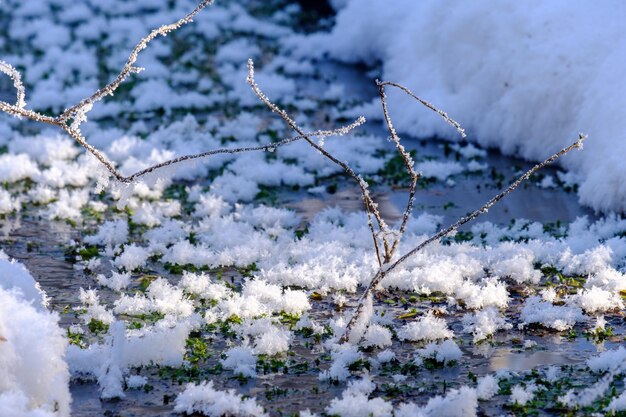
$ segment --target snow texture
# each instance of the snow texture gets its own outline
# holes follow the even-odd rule
[[[344,0],[331,33],[314,35],[305,41],[295,38],[289,43],[304,55],[328,52],[334,57],[349,62],[382,63],[384,79],[403,84],[420,96],[442,108],[469,131],[469,138],[486,147],[496,147],[507,153],[538,161],[575,140],[580,130],[590,135],[584,151],[563,159],[561,163],[580,177],[579,200],[597,210],[618,211],[626,210],[626,170],[620,160],[626,149],[626,135],[622,127],[626,105],[626,92],[619,81],[626,70],[626,36],[622,30],[621,16],[626,12],[626,5],[617,1],[600,5],[560,0],[547,3],[537,0],[530,3],[478,1],[468,4],[460,0],[448,2],[402,0],[391,3],[382,0]],[[399,130],[424,136],[437,135],[454,140],[456,134],[434,115],[418,111],[409,97],[394,93],[390,97],[390,108],[394,109],[394,123]]]

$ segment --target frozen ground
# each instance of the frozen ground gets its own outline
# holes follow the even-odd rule
[[[420,253],[384,280],[372,303],[373,316],[361,339],[352,344],[336,343],[361,291],[378,268],[357,187],[302,142],[270,152],[220,156],[163,173],[150,183],[96,189],[106,176],[98,164],[61,133],[6,116],[0,125],[0,215],[0,416],[68,416],[74,416],[265,415],[418,416],[581,415],[621,413],[626,409],[624,386],[625,221],[614,215],[599,216],[578,204],[576,176],[554,167],[541,172],[481,219]],[[147,71],[128,80],[126,88],[94,109],[83,131],[127,174],[173,156],[222,147],[266,144],[290,134],[276,117],[261,106],[245,82],[245,61],[252,56],[259,66],[258,83],[308,129],[328,128],[351,121],[362,109],[370,116],[379,67],[355,68],[312,56],[295,59],[294,42],[307,43],[293,31],[303,26],[329,27],[333,21],[320,22],[283,3],[220,2],[199,14],[194,23],[149,46],[139,60]],[[111,78],[134,45],[152,27],[174,21],[196,6],[193,2],[84,2],[33,0],[0,4],[1,57],[25,72],[29,106],[52,114],[84,97]],[[440,228],[477,207],[529,167],[529,163],[468,144],[443,142],[423,132],[404,141],[422,172],[413,218],[399,250],[400,255]],[[323,138],[323,146],[353,166],[367,180],[387,222],[397,224],[405,204],[408,178],[377,120],[347,136]],[[401,107],[392,102],[391,116],[428,115],[413,102]],[[436,91],[416,92],[440,105]],[[1,99],[13,100],[8,78]],[[470,123],[479,142],[481,129]]]

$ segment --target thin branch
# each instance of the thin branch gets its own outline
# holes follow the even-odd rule
[[[586,138],[584,134],[579,134],[579,139],[567,147],[561,150],[542,162],[534,166],[503,191],[495,196],[482,206],[467,216],[461,218],[456,222],[432,236],[413,248],[394,262],[379,269],[372,279],[359,300],[359,303],[347,325],[345,332],[339,340],[343,342],[348,340],[351,330],[362,311],[364,302],[381,281],[392,271],[411,257],[428,245],[438,240],[457,229],[462,225],[477,218],[482,214],[487,213],[492,206],[514,190],[534,173],[574,149],[582,149],[583,143]]]
[[[14,86],[16,90],[16,101],[15,106],[19,108],[24,108],[26,104],[25,99],[25,89],[23,85],[19,71],[9,64],[3,61],[0,61],[0,72],[1,72],[7,75],[12,79]]]
[[[168,25],[164,25],[154,30],[147,36],[139,41],[132,51],[125,65],[117,77],[111,82],[91,95],[91,96],[82,100],[77,104],[65,110],[57,119],[60,122],[65,122],[72,117],[87,105],[92,104],[100,100],[107,95],[112,95],[122,82],[131,74],[140,72],[142,69],[133,65],[136,61],[140,52],[147,47],[152,40],[159,36],[164,36],[186,24],[192,22],[194,17],[202,10],[213,3],[213,0],[203,0],[195,9],[176,22]]]
[[[86,118],[86,114],[92,109],[93,103],[101,99],[108,94],[112,94],[130,74],[140,72],[139,68],[133,66],[142,50],[146,48],[151,41],[158,36],[164,36],[186,24],[191,22],[194,16],[207,6],[211,4],[214,0],[203,0],[194,10],[173,24],[166,25],[154,30],[139,42],[132,51],[124,67],[116,78],[110,83],[79,103],[69,108],[57,117],[51,117],[25,108],[25,92],[20,73],[11,65],[0,60],[0,71],[8,75],[13,80],[17,93],[17,100],[15,106],[0,100],[0,110],[15,117],[25,117],[34,121],[57,126],[62,129],[90,153],[95,156],[116,179],[123,183],[130,183],[139,178],[158,169],[185,161],[207,157],[218,154],[230,153],[231,154],[252,151],[270,151],[276,148],[304,138],[344,135],[366,122],[364,118],[360,117],[351,124],[331,130],[321,130],[300,135],[267,145],[218,149],[196,154],[182,156],[150,166],[129,176],[122,175],[105,155],[87,142],[80,129],[80,125]],[[67,123],[70,118],[74,119],[71,124]]]
[[[382,82],[376,80],[382,107],[384,118],[391,136],[390,136],[403,160],[405,166],[411,180],[407,205],[404,211],[400,228],[395,237],[391,248],[385,253],[385,263],[389,263],[400,241],[406,230],[407,224],[413,209],[415,195],[417,182],[421,175],[414,170],[414,162],[411,156],[402,145],[399,137],[393,125],[388,109],[385,90],[385,86],[391,86],[399,89],[417,100],[422,104],[442,117],[445,121],[453,126],[463,137],[467,136],[459,123],[450,118],[446,113],[424,100],[417,96],[405,87],[399,84],[391,82]]]
[[[286,145],[305,138],[303,134],[265,145],[236,148],[225,148],[213,150],[197,154],[186,155],[156,164],[135,173],[129,176],[120,179],[121,182],[129,183],[141,177],[158,169],[171,165],[185,161],[213,156],[219,154],[233,154],[254,151],[268,151],[272,152],[278,147]],[[355,128],[365,123],[365,117],[360,117],[349,125],[343,126],[333,130],[323,130],[305,133],[306,137],[317,137],[340,136],[346,134]]]
[[[256,96],[273,112],[278,114],[288,125],[292,129],[301,136],[312,147],[328,159],[339,166],[356,181],[361,190],[368,217],[368,222],[372,235],[376,252],[378,258],[379,266],[382,266],[378,245],[377,234],[374,228],[372,220],[372,216],[375,218],[381,231],[388,231],[387,226],[378,209],[377,205],[372,199],[369,193],[367,184],[360,175],[356,174],[352,168],[344,162],[339,160],[323,148],[313,141],[306,134],[288,114],[285,110],[280,108],[267,97],[257,84],[255,80],[254,64],[252,59],[248,59],[248,75],[247,80]],[[387,245],[386,237],[383,234],[383,243]]]
[[[459,123],[455,121],[445,112],[437,108],[433,105],[417,96],[412,91],[405,87],[399,84],[393,82],[386,81],[376,83],[383,86],[387,85],[392,86],[398,88],[403,91],[410,96],[422,103],[422,104],[438,114],[448,123],[458,131],[464,139],[466,135],[465,131]]]

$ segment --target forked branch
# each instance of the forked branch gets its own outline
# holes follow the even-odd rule
[[[356,181],[361,191],[368,218],[368,224],[372,235],[377,258],[380,267],[383,265],[378,245],[377,234],[373,222],[373,218],[375,219],[382,236],[384,246],[387,248],[388,244],[386,236],[388,233],[388,228],[378,209],[378,206],[370,195],[366,181],[359,175],[346,163],[338,159],[322,147],[312,140],[286,111],[275,104],[267,97],[257,84],[255,80],[254,64],[251,58],[248,61],[248,75],[247,80],[256,96],[273,112],[278,114],[287,124],[291,128],[300,136],[312,147],[325,157],[340,167],[350,176]]]
[[[440,239],[459,228],[460,226],[473,220],[485,213],[495,204],[507,195],[513,191],[537,171],[574,149],[582,149],[583,143],[586,138],[584,134],[579,134],[579,138],[575,142],[533,167],[521,176],[504,190],[467,216],[460,219],[446,228],[441,230],[407,252],[394,262],[380,268],[370,282],[361,296],[358,304],[353,314],[346,327],[346,330],[340,339],[341,343],[350,340],[351,332],[359,318],[363,309],[364,302],[387,275],[414,255],[428,245]]]
[[[12,79],[16,92],[17,99],[15,105],[0,100],[0,110],[15,117],[25,117],[31,120],[56,126],[62,129],[89,152],[96,157],[117,180],[123,183],[130,183],[156,170],[185,161],[207,157],[218,154],[228,153],[232,154],[253,151],[269,151],[281,146],[286,145],[306,137],[322,137],[344,135],[366,122],[364,118],[360,117],[351,124],[330,130],[321,130],[300,135],[266,145],[218,149],[197,154],[180,156],[151,166],[127,176],[122,175],[102,152],[88,143],[80,128],[80,124],[86,120],[86,115],[92,108],[93,104],[107,95],[112,95],[126,78],[131,74],[140,72],[142,69],[134,66],[140,52],[147,47],[152,40],[159,36],[164,36],[171,32],[192,21],[194,16],[214,1],[212,0],[203,0],[195,9],[176,22],[168,25],[164,25],[154,30],[134,47],[126,63],[116,78],[108,84],[80,102],[70,107],[55,117],[47,116],[38,112],[26,109],[25,92],[20,73],[12,65],[0,60],[0,71],[6,74]]]
[[[414,162],[411,156],[404,147],[393,125],[388,109],[385,86],[391,86],[399,89],[418,101],[431,110],[435,112],[458,131],[464,139],[466,136],[465,131],[457,122],[450,118],[447,114],[430,103],[422,99],[403,86],[399,84],[391,82],[381,82],[376,80],[382,107],[384,118],[390,133],[390,138],[394,143],[398,152],[403,160],[405,167],[411,179],[408,198],[407,205],[404,211],[400,228],[395,234],[395,238],[390,248],[386,248],[385,259],[385,264],[390,262],[400,241],[406,230],[407,224],[413,209],[416,188],[420,175],[414,168]]]

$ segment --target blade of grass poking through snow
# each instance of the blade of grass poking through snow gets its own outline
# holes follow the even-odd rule
[[[368,225],[372,234],[375,249],[378,263],[381,268],[383,264],[378,243],[378,234],[382,236],[383,245],[387,251],[389,245],[386,237],[390,232],[378,209],[378,205],[371,197],[368,189],[368,185],[363,178],[344,162],[339,160],[311,139],[287,112],[276,105],[267,97],[257,84],[255,80],[254,64],[251,58],[248,61],[248,75],[247,80],[256,96],[273,112],[278,114],[287,124],[291,128],[299,135],[303,137],[305,141],[322,155],[340,167],[357,182],[361,191],[368,218]],[[376,219],[380,234],[375,231],[372,217]]]
[[[365,302],[380,282],[392,271],[426,246],[438,240],[457,229],[462,225],[475,219],[481,215],[487,212],[489,208],[510,193],[537,171],[574,149],[581,149],[586,136],[579,133],[579,138],[573,143],[530,169],[503,191],[495,196],[482,206],[471,213],[467,216],[461,218],[456,222],[427,239],[403,255],[394,262],[381,267],[372,279],[362,295],[355,310],[346,327],[346,330],[340,339],[342,343],[348,341],[352,330],[357,322],[360,315],[364,308]]]
[[[414,162],[411,156],[405,149],[393,125],[388,109],[385,90],[385,86],[389,86],[396,87],[439,115],[459,132],[464,139],[466,136],[465,132],[459,123],[450,118],[447,114],[430,103],[422,99],[405,87],[399,84],[391,82],[381,82],[376,79],[384,117],[388,129],[390,133],[390,137],[404,162],[405,167],[411,179],[407,204],[403,214],[401,225],[389,250],[386,247],[385,260],[385,264],[390,262],[399,243],[406,230],[407,224],[413,209],[416,188],[420,175],[414,168]]]

